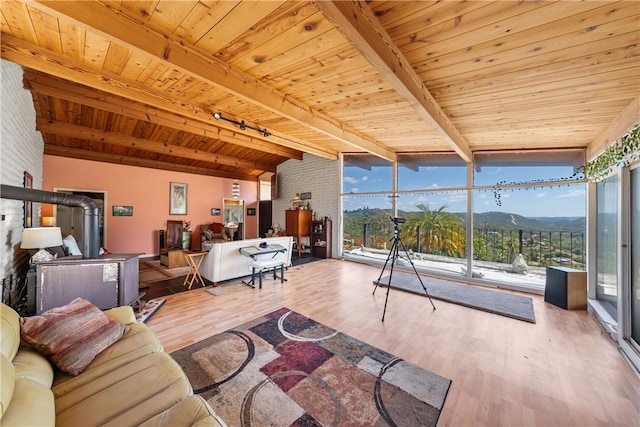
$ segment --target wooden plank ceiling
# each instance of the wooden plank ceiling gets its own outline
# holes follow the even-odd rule
[[[351,1],[347,2],[163,0],[123,1],[1,1],[0,8],[2,20],[1,57],[24,66],[24,86],[31,91],[37,116],[36,128],[43,134],[46,154],[249,180],[289,159],[301,159],[304,152],[336,160],[340,153],[369,153],[391,161],[402,153],[454,152],[467,162],[480,151],[582,148],[592,157],[640,120],[640,7],[638,1],[419,1]],[[220,111],[222,119],[212,117]]]

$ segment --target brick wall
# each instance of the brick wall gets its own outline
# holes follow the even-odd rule
[[[315,211],[320,217],[329,216],[332,221],[332,254],[334,258],[339,258],[338,247],[338,239],[341,235],[339,221],[341,217],[340,206],[340,162],[326,159],[310,154],[304,154],[302,161],[296,160],[289,160],[278,166],[277,170],[278,178],[278,198],[273,201],[273,221],[285,226],[285,210],[292,207],[291,199],[298,193],[310,192],[312,197],[309,201],[311,210]]]
[[[1,170],[0,183],[15,186],[23,186],[25,170],[33,176],[33,188],[41,188],[42,178],[43,141],[40,133],[35,130],[35,112],[30,92],[23,88],[22,79],[23,72],[21,67],[8,61],[0,60],[0,79],[2,83],[0,93],[0,172]],[[0,236],[2,240],[0,244],[0,278],[19,273],[24,269],[27,258],[26,252],[20,249],[24,217],[23,212],[23,202],[0,198]],[[40,204],[33,203],[33,225],[38,227]]]

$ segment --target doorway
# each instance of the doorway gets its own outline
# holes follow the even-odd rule
[[[71,235],[80,243],[83,237],[83,209],[79,207],[66,206],[57,204],[54,209],[55,223],[61,230],[63,236]],[[106,247],[106,228],[104,212],[104,208],[106,204],[106,191],[97,191],[73,189],[65,189],[57,188],[53,191],[72,195],[89,197],[98,205],[99,217],[98,221],[99,227],[99,241],[102,248]]]

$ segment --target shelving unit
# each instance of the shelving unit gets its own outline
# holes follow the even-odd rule
[[[328,220],[313,220],[311,223],[311,254],[313,257],[326,259],[331,257],[331,248],[332,244],[331,240],[332,232],[332,221],[327,219]]]

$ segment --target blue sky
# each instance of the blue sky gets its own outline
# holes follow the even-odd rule
[[[567,216],[585,216],[586,208],[586,185],[565,185],[524,190],[500,190],[500,199],[502,206],[498,206],[494,192],[490,190],[474,192],[474,210],[479,213],[494,211],[513,213],[530,217]],[[466,182],[465,167],[441,167],[435,168],[421,167],[417,173],[404,168],[399,169],[399,190],[404,190],[464,187]],[[543,179],[569,177],[574,171],[569,167],[485,167],[476,177],[476,185],[493,185],[501,181],[509,183],[518,181],[527,182]],[[391,167],[374,167],[370,170],[354,167],[345,167],[344,182],[344,192],[349,192],[355,195],[368,192],[391,191]],[[444,193],[436,192],[419,194],[401,194],[398,200],[398,209],[408,211],[415,211],[418,204],[424,203],[431,209],[437,209],[445,205],[448,212],[466,212],[466,192]],[[385,196],[363,196],[346,198],[344,208],[350,210],[365,207],[391,209],[391,198]]]

